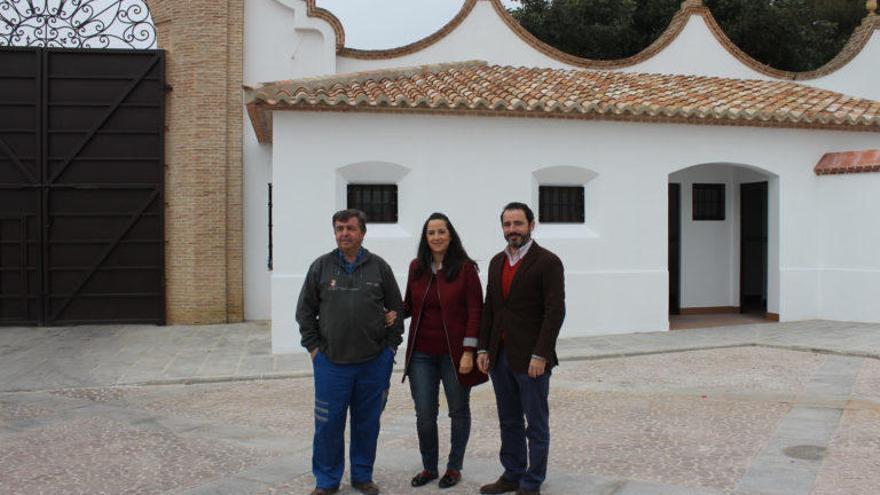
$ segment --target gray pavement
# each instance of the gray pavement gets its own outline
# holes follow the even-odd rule
[[[880,324],[811,321],[561,339],[558,346],[563,363],[554,373],[551,396],[552,441],[550,471],[543,494],[692,495],[854,494],[877,495],[880,487]],[[181,327],[136,326],[49,328],[0,328],[0,493],[164,493],[187,494],[242,493],[308,493],[314,483],[310,473],[312,417],[311,365],[305,354],[271,355],[268,324],[245,324]],[[408,488],[408,479],[420,469],[412,403],[398,373],[393,378],[391,397],[385,413],[375,476],[384,493],[477,493],[479,485],[498,477],[498,433],[491,386],[475,387],[472,397],[473,427],[462,484],[450,490]],[[448,435],[448,422],[441,412],[441,450]],[[356,493],[344,483],[342,493]]]
[[[197,383],[311,376],[311,364],[304,353],[277,355],[271,353],[270,329],[268,323],[244,323],[238,324],[198,326],[89,326],[42,328],[0,328],[0,391],[27,391],[71,387]],[[662,353],[750,346],[825,353],[880,359],[880,325],[848,322],[809,321],[789,323],[773,323],[675,331],[598,336],[560,339],[558,347],[561,360],[588,360]]]

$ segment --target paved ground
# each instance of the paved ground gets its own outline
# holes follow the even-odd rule
[[[880,325],[820,322],[769,324],[560,340],[562,363],[551,381],[551,463],[544,494],[659,495],[879,494],[880,482]],[[269,353],[269,330],[264,324],[199,327],[91,327],[40,329],[0,328],[0,494],[60,493],[305,494],[314,486],[310,471],[312,408],[310,365],[304,355],[274,356]],[[472,493],[499,474],[497,422],[491,384],[473,389],[474,425],[462,484],[446,492],[434,487],[408,488],[408,480],[420,467],[411,399],[396,373],[383,425],[375,479],[388,494]],[[441,448],[445,449],[449,420],[441,418]],[[342,493],[357,493],[344,484]]]

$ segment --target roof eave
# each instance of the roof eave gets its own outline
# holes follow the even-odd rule
[[[247,109],[257,140],[261,144],[271,144],[273,140],[272,112],[274,109],[265,103],[258,101],[252,101],[246,104]]]
[[[377,106],[344,106],[324,104],[292,104],[281,102],[271,104],[263,101],[252,101],[247,104],[248,110],[258,141],[262,144],[271,143],[273,138],[272,112],[276,111],[358,113],[380,113],[458,116],[499,117],[518,118],[542,118],[591,121],[630,122],[654,124],[670,124],[790,129],[811,130],[827,130],[853,132],[880,132],[880,121],[869,124],[850,124],[830,122],[807,121],[717,118],[706,118],[682,116],[668,116],[661,113],[656,115],[625,113],[603,113],[595,112],[583,113],[543,112],[523,110],[505,110],[452,108],[448,109],[417,107],[400,107],[387,105]]]

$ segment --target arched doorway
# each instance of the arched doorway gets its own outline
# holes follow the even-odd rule
[[[775,174],[753,166],[728,163],[713,163],[687,167],[669,174],[669,300],[671,329],[716,326],[778,319],[779,296],[778,235],[778,179]]]

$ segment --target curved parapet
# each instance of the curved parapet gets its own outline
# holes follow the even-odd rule
[[[701,0],[687,0],[683,2],[680,10],[676,13],[663,33],[652,43],[639,53],[622,59],[604,60],[590,59],[566,53],[551,46],[538,39],[518,23],[503,6],[499,0],[490,0],[499,16],[510,29],[525,43],[549,57],[575,67],[595,69],[618,69],[634,66],[651,58],[669,46],[682,32],[685,28],[692,15],[698,15],[711,17],[711,13],[702,4]]]
[[[865,49],[872,37],[875,31],[880,31],[880,16],[873,12],[864,18],[861,24],[854,31],[849,40],[842,50],[831,60],[821,67],[812,71],[804,72],[790,72],[791,79],[798,80],[808,80],[823,77],[831,74],[842,68],[848,64]]]
[[[581,57],[561,51],[536,38],[516,21],[499,0],[466,0],[457,15],[439,30],[419,40],[397,48],[375,50],[357,49],[344,46],[344,30],[338,19],[327,11],[315,6],[315,0],[307,0],[309,15],[322,18],[333,26],[337,39],[337,55],[340,59],[340,66],[352,71],[377,69],[393,61],[395,65],[437,63],[478,58],[497,64],[610,70],[631,68],[642,72],[655,70],[655,65],[663,65],[666,60],[687,59],[666,51],[678,49],[672,45],[685,33],[700,31],[695,36],[705,42],[704,32],[708,31],[724,53],[718,52],[726,65],[721,72],[716,71],[717,62],[704,68],[676,64],[662,72],[691,73],[711,76],[771,78],[789,80],[810,80],[827,76],[847,65],[867,46],[875,30],[880,30],[880,18],[871,7],[873,0],[868,2],[869,14],[852,35],[849,41],[836,57],[820,68],[806,72],[795,72],[776,69],[754,59],[733,43],[701,0],[685,0],[664,31],[653,43],[637,54],[622,59],[600,60]],[[484,3],[489,4],[496,15],[486,15],[486,10],[475,8]],[[501,36],[493,43],[485,43],[485,34]],[[652,60],[661,53],[668,55],[662,60]],[[711,53],[711,48],[703,47],[705,53]],[[472,24],[475,17],[480,28]],[[737,61],[743,67],[735,67]],[[693,21],[701,21],[697,26]]]
[[[305,0],[307,11],[307,16],[320,19],[328,23],[332,28],[335,34],[335,44],[337,53],[343,50],[345,45],[345,36],[343,26],[337,17],[327,10],[316,6],[316,0]]]
[[[245,80],[252,81],[307,77],[337,73],[336,53],[344,40],[342,26],[337,18],[325,10],[316,7],[313,0],[248,0],[245,21]]]
[[[478,0],[466,0],[461,9],[452,20],[435,32],[419,40],[400,47],[389,49],[374,50],[358,49],[346,47],[341,48],[337,53],[339,56],[357,59],[371,60],[384,59],[390,59],[399,57],[417,52],[429,46],[433,45],[451,33],[469,16]]]
[[[559,66],[600,69],[612,69],[633,66],[651,57],[668,46],[682,31],[694,9],[699,8],[708,11],[705,7],[691,5],[693,1],[684,2],[682,9],[674,16],[669,26],[659,38],[642,52],[627,58],[614,60],[597,60],[575,56],[554,48],[535,37],[516,21],[499,0],[465,0],[461,9],[452,20],[435,32],[419,40],[397,48],[374,50],[358,49],[343,47],[337,53],[340,57],[357,60],[390,60],[409,56],[433,47],[453,34],[475,10],[476,5],[484,2],[490,4],[495,13],[494,18],[485,15],[479,16],[482,23],[495,23],[514,35],[513,42],[520,42],[514,48],[523,52],[523,64],[532,65]],[[501,55],[497,59],[489,53],[468,53],[465,58],[484,58],[494,63],[516,64],[516,60],[511,60]],[[407,62],[434,63],[456,59],[455,55],[450,49],[446,56],[447,60],[442,60],[443,54],[435,60],[407,60]],[[480,31],[489,32],[498,31],[497,26],[483,25]],[[469,43],[453,42],[449,44],[460,50]],[[470,46],[477,50],[477,43],[471,42]],[[361,64],[354,64],[358,68],[369,68]],[[496,44],[507,47],[509,43],[501,42]],[[536,61],[533,51],[541,55]],[[505,48],[497,51],[509,52],[510,48]],[[467,32],[463,38],[468,38]]]

